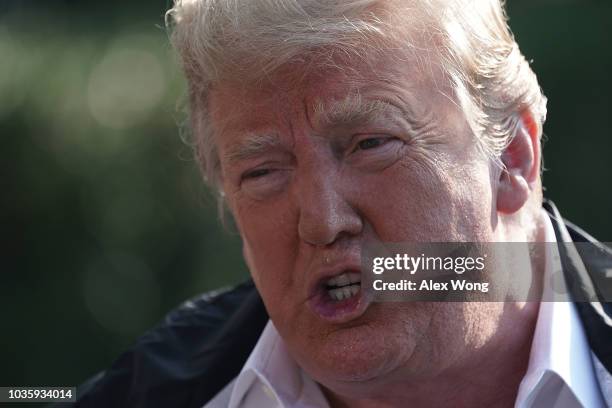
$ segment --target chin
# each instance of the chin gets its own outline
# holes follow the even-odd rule
[[[335,329],[322,336],[309,336],[302,346],[300,352],[294,353],[301,367],[314,379],[318,382],[335,389],[341,389],[345,387],[354,387],[355,383],[365,385],[390,376],[400,368],[408,364],[415,349],[416,343],[415,331],[407,330],[406,321],[392,320],[389,315],[384,321],[377,320]]]

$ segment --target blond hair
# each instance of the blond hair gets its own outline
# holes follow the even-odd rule
[[[442,40],[435,43],[442,66],[454,89],[454,100],[462,107],[467,120],[483,151],[497,161],[516,132],[522,110],[529,109],[538,123],[540,135],[546,114],[546,99],[540,89],[536,77],[521,52],[508,26],[502,2],[498,0],[438,0],[388,1],[382,9],[378,0],[175,0],[174,6],[167,14],[167,24],[171,30],[171,41],[179,53],[188,82],[191,125],[196,154],[206,180],[217,188],[220,180],[220,164],[208,119],[208,96],[212,86],[230,78],[253,82],[266,77],[287,64],[316,61],[317,68],[328,66],[339,68],[333,56],[342,55],[366,60],[377,52],[384,52],[400,44],[411,47],[406,31],[398,28],[397,17],[405,19],[413,31],[415,22],[421,22],[421,28]]]

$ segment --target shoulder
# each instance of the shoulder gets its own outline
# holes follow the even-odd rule
[[[164,321],[138,339],[134,345],[117,359],[108,370],[91,379],[78,390],[78,406],[91,407],[121,406],[138,407],[201,407],[238,374],[260,335],[269,318],[254,284],[250,281],[232,288],[206,293],[188,301],[168,314]]]

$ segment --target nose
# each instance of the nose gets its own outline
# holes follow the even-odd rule
[[[362,231],[363,225],[361,217],[348,201],[344,193],[344,182],[339,174],[325,165],[306,169],[301,175],[296,193],[296,197],[300,211],[298,229],[299,235],[302,240],[314,246],[326,246],[332,244],[342,236],[346,235],[351,236],[357,235]]]

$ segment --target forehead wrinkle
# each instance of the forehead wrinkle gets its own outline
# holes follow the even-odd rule
[[[240,138],[240,141],[230,146],[225,155],[224,155],[228,162],[233,163],[255,157],[268,150],[276,148],[281,145],[280,139],[278,135],[273,133],[262,134],[249,132]]]

